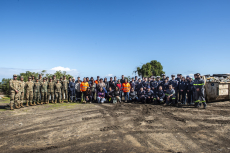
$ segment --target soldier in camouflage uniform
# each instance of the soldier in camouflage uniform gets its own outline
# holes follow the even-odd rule
[[[54,103],[53,101],[54,97],[54,84],[56,83],[52,82],[52,78],[50,78],[47,89],[48,97],[49,98],[51,94],[51,102]]]
[[[13,110],[15,106],[15,108],[20,108],[20,106],[18,102],[20,97],[20,92],[19,81],[17,81],[17,76],[15,73],[13,76],[13,80],[11,80],[9,81],[10,89],[10,109]]]
[[[50,103],[49,102],[47,95],[47,85],[46,78],[43,78],[43,82],[41,84],[41,104],[45,103],[46,104]]]
[[[24,98],[24,94],[25,84],[23,76],[20,76],[19,87],[20,85],[20,105],[23,109],[24,108],[23,104]]]
[[[34,84],[32,80],[31,82],[31,77],[29,77],[28,80],[25,85],[26,93],[26,104],[27,108],[29,105],[28,104],[28,99],[29,101],[30,106],[33,106],[32,102],[33,100],[33,90]]]
[[[55,103],[57,103],[57,99],[59,99],[59,103],[63,103],[61,101],[61,95],[62,85],[59,81],[58,79],[57,82],[55,85]]]
[[[68,85],[69,81],[67,79],[66,81],[66,76],[63,76],[63,79],[61,83],[62,85],[62,103],[63,103],[65,98],[66,102],[68,102],[68,97],[67,99],[68,95]]]
[[[32,78],[31,80],[34,84],[36,81],[35,76],[33,75],[31,75],[31,79]],[[33,91],[33,101],[35,101],[35,93]]]
[[[42,83],[43,81],[42,76],[43,75],[39,74],[39,82]]]
[[[40,97],[40,83],[38,78],[36,78],[36,82],[34,84],[34,96],[35,94],[34,104],[33,104],[35,107],[37,102],[37,105],[40,105],[39,101]]]

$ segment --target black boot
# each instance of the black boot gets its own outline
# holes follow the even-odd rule
[[[203,102],[203,107],[205,110],[207,106],[206,102]]]

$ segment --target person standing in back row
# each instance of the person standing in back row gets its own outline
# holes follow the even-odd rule
[[[68,86],[70,93],[70,102],[72,102],[76,99],[74,98],[75,96],[75,79],[74,77],[70,83],[69,81],[69,88]],[[85,78],[85,80],[86,80],[86,79]]]
[[[68,83],[69,83],[67,79],[66,80],[66,76],[63,76],[63,80],[60,82],[62,85],[62,93],[61,91],[62,95],[62,103],[63,103],[65,99],[66,103],[68,100]]]
[[[124,75],[122,75],[120,81],[121,85],[126,82],[125,81]],[[121,89],[121,101],[124,93]]]
[[[82,102],[86,103],[86,91],[89,86],[88,82],[86,82],[86,78],[83,79],[85,80],[81,83],[80,88],[81,93],[82,91]]]
[[[129,94],[131,86],[130,85],[127,81],[127,79],[125,79],[125,81],[122,85],[122,90],[124,93],[125,101],[126,103],[128,99],[129,101]]]

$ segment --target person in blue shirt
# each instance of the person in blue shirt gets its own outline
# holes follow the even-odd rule
[[[150,87],[149,86],[145,93],[146,99],[146,103],[152,103],[153,102],[154,94],[154,93],[151,89],[150,91]]]
[[[159,88],[155,95],[156,99],[155,97],[154,104],[163,104],[164,103],[164,99],[165,95],[163,89],[162,91],[162,86],[159,86]]]
[[[179,90],[181,97],[182,95],[181,104],[184,104],[185,106],[186,102],[186,95],[187,83],[185,81],[185,77],[182,77],[181,82],[179,82]]]
[[[70,99],[72,103],[75,99],[75,78],[73,78],[72,81],[69,82],[69,86],[68,87],[70,94]]]

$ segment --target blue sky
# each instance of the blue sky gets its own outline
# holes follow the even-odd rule
[[[101,77],[126,75],[133,76],[133,72],[137,66],[152,60],[157,60],[162,63],[165,72],[168,75],[179,73],[185,75],[199,72],[202,74],[225,73],[230,73],[229,67],[230,63],[230,0],[195,0],[191,1],[177,0],[143,0],[47,0],[39,0],[35,1],[27,0],[0,0],[0,49],[1,53],[0,72],[0,80],[4,77],[11,77],[14,73],[18,74],[27,70],[38,72],[42,70],[47,70],[51,72],[58,69],[65,70],[76,77],[93,76],[101,75]]]

